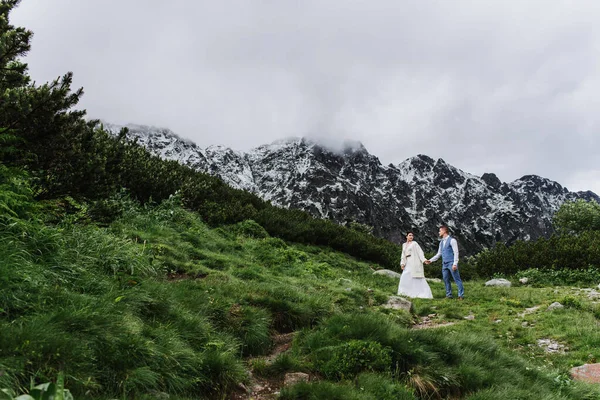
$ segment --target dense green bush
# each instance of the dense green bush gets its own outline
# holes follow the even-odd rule
[[[600,268],[591,266],[587,268],[575,269],[559,268],[561,269],[543,269],[533,268],[517,272],[516,275],[517,278],[527,278],[528,280],[527,284],[535,286],[549,286],[572,285],[583,285],[590,284],[595,286],[600,280]]]
[[[259,224],[252,220],[246,220],[233,225],[230,229],[237,234],[249,237],[256,238],[266,238],[270,236],[265,229]]]
[[[586,231],[576,235],[554,235],[548,239],[542,238],[536,241],[518,241],[510,247],[500,243],[491,249],[482,252],[475,256],[474,260],[478,271],[483,277],[490,277],[497,273],[512,275],[520,271],[535,268],[541,270],[573,270],[593,268],[600,268],[600,231]]]
[[[587,201],[581,199],[574,201],[569,201],[562,204],[558,211],[554,214],[553,222],[558,232],[564,234],[575,234],[587,231],[600,231],[600,204],[593,200]]]
[[[26,217],[38,207],[32,199],[33,195],[33,191],[29,184],[26,174],[22,171],[9,168],[0,163],[0,223],[6,223],[15,218],[21,218]]]
[[[513,275],[519,272],[519,277],[527,277],[537,284],[569,284],[594,282],[598,277],[597,270],[600,269],[600,204],[594,201],[577,200],[564,203],[555,214],[553,222],[558,233],[548,238],[543,238],[533,241],[518,241],[510,246],[500,243],[491,249],[485,250],[475,256],[473,260],[479,274],[483,277],[490,277],[495,274],[506,275]]]
[[[351,340],[336,346],[326,347],[315,353],[315,364],[320,372],[327,378],[332,380],[347,379],[355,377],[359,373],[367,371],[376,372],[391,372],[391,349],[384,347],[378,342],[359,340]]]

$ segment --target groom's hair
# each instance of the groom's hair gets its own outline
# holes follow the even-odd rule
[[[442,225],[441,224],[440,229],[442,229],[447,233],[449,233],[449,229],[448,228],[446,225]]]

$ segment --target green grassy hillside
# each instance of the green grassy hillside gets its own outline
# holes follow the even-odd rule
[[[598,398],[599,390],[569,381],[565,374],[571,364],[579,364],[599,356],[600,338],[596,331],[598,311],[591,302],[571,296],[571,309],[526,317],[537,326],[530,330],[515,316],[525,308],[562,299],[570,289],[519,288],[495,290],[482,287],[481,282],[467,282],[467,301],[416,300],[412,314],[380,307],[396,291],[397,280],[372,274],[372,265],[327,248],[287,243],[271,236],[252,220],[216,229],[208,228],[196,213],[184,210],[176,196],[156,206],[140,206],[123,195],[108,201],[121,210],[121,217],[105,227],[91,221],[92,207],[68,198],[47,202],[33,201],[26,177],[3,170],[0,201],[3,211],[0,221],[0,387],[19,393],[27,392],[31,384],[53,381],[61,374],[76,399],[155,398],[169,394],[172,399],[222,398],[241,393],[240,383],[250,386],[256,377],[266,377],[276,383],[288,371],[303,371],[312,374],[313,382],[282,389],[281,399],[337,399],[456,398],[485,399],[529,398],[564,399]],[[274,335],[297,331],[291,349],[269,363],[259,357],[272,352]],[[526,346],[541,337],[557,338],[571,347],[569,354],[546,355],[541,349]],[[423,330],[408,329],[423,316],[432,315],[433,322],[456,322],[451,327]],[[443,298],[442,284],[432,282],[435,298]],[[462,318],[474,312],[472,322]]]

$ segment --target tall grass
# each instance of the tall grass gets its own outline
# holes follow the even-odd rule
[[[273,334],[298,331],[291,352],[280,355],[273,363],[261,367],[265,374],[280,377],[285,371],[306,370],[326,380],[287,388],[280,393],[283,399],[335,398],[356,399],[428,398],[478,396],[493,387],[497,393],[524,396],[537,392],[549,398],[585,398],[594,392],[578,385],[563,385],[498,345],[492,336],[481,333],[418,332],[407,329],[413,317],[407,313],[379,308],[397,288],[397,280],[373,275],[369,265],[323,247],[293,245],[267,235],[254,221],[213,229],[204,224],[198,214],[184,210],[177,195],[158,205],[140,205],[121,194],[109,201],[121,215],[110,224],[98,226],[90,216],[96,206],[69,199],[35,203],[25,177],[16,175],[0,183],[0,200],[7,211],[0,218],[0,386],[22,394],[34,383],[49,382],[64,373],[66,386],[78,398],[154,398],[164,392],[176,398],[223,398],[241,383],[250,381],[246,359],[267,354],[273,349]],[[437,307],[440,313],[461,315],[449,303]],[[417,301],[418,313],[431,312],[433,306]],[[518,303],[529,307],[540,300],[523,298]]]
[[[375,365],[380,372],[395,377],[413,391],[420,398],[453,398],[469,396],[491,387],[507,393],[524,393],[533,398],[582,399],[597,396],[598,392],[588,388],[577,386],[563,386],[549,374],[530,366],[517,355],[502,348],[489,336],[483,337],[476,333],[456,335],[449,335],[445,330],[410,330],[393,323],[383,315],[363,313],[336,315],[324,322],[318,329],[304,332],[298,339],[298,350],[312,360],[316,372],[328,377],[337,379],[351,377],[331,373],[331,371],[351,371],[355,374],[372,371]],[[356,340],[365,340],[376,344],[387,351],[363,351],[354,356],[347,345]],[[308,398],[291,390],[287,398]],[[344,349],[345,357],[338,357],[337,349]],[[370,360],[366,365],[363,360]],[[381,367],[385,361],[387,366]]]
[[[272,346],[271,335],[273,331],[285,332],[313,326],[336,310],[336,296],[347,297],[339,292],[329,294],[326,287],[300,281],[319,272],[309,266],[318,264],[314,256],[256,231],[256,224],[214,230],[207,227],[198,215],[184,210],[177,196],[156,206],[141,206],[122,196],[111,201],[119,207],[121,217],[107,227],[98,227],[85,215],[94,208],[71,200],[45,202],[42,213],[23,177],[2,185],[3,208],[7,209],[0,224],[0,313],[0,387],[12,388],[19,392],[26,391],[31,381],[49,382],[64,370],[67,385],[76,396],[87,398],[109,395],[135,397],[162,391],[183,396],[211,398],[227,391],[248,379],[242,357],[265,354]],[[356,261],[338,254],[357,271]],[[256,277],[257,285],[249,285],[246,277]],[[69,203],[70,213],[65,213],[65,203]],[[297,267],[302,273],[288,274]],[[272,258],[274,248],[282,251]]]

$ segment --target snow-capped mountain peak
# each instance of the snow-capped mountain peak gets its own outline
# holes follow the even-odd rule
[[[528,175],[509,183],[502,183],[494,173],[486,173],[479,177],[460,170],[440,159],[436,160],[421,153],[396,165],[385,166],[358,141],[335,142],[320,139],[292,137],[278,140],[243,153],[221,146],[211,146],[203,150],[190,141],[179,137],[168,129],[127,124],[129,138],[136,138],[141,145],[166,159],[176,160],[197,170],[218,176],[233,187],[249,191],[280,206],[303,209],[318,217],[332,219],[342,224],[352,220],[373,226],[376,234],[400,243],[406,230],[414,231],[418,241],[431,250],[436,246],[437,226],[445,223],[459,239],[461,247],[472,253],[500,241],[509,242],[519,239],[532,239],[552,233],[552,215],[564,201],[580,198],[600,200],[593,192],[571,192],[554,181],[534,175]],[[106,129],[117,134],[122,126],[103,124]]]

